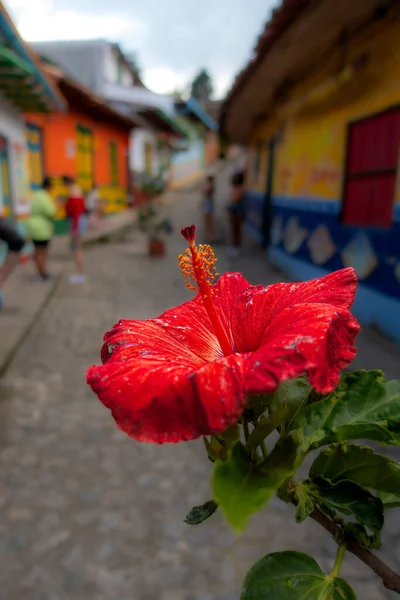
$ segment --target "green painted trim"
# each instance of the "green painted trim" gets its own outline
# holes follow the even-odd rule
[[[4,45],[0,45],[0,64],[4,63],[1,59],[4,59],[7,67],[11,65],[18,68],[22,71],[24,75],[35,75],[35,71],[34,67],[25,60],[21,58],[12,50]]]
[[[54,223],[54,231],[55,235],[64,235],[69,232],[69,227],[68,220],[66,219],[57,219]]]
[[[116,187],[118,186],[118,154],[117,143],[111,139],[108,144],[109,148],[109,155],[110,177],[110,182],[111,186]]]
[[[93,134],[93,130],[87,127],[88,126],[81,125],[79,122],[76,126],[76,129],[82,132],[82,133],[86,133]]]
[[[177,121],[176,118],[172,118],[163,111],[159,109],[158,108],[157,113],[161,119],[162,118],[174,131],[180,135],[185,138],[187,137],[187,133],[186,132],[180,125]]]

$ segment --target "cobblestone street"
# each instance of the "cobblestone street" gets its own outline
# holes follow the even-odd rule
[[[0,525],[0,599],[10,600],[238,600],[242,581],[250,565],[264,554],[281,549],[297,549],[312,553],[327,572],[332,568],[335,544],[313,521],[295,526],[291,509],[276,499],[253,521],[243,537],[234,536],[218,513],[201,526],[191,527],[182,522],[190,508],[210,499],[209,480],[212,469],[201,442],[161,446],[138,444],[117,430],[114,421],[85,384],[85,368],[98,362],[102,335],[120,318],[149,318],[190,297],[175,259],[185,245],[179,234],[179,227],[199,221],[199,198],[195,192],[179,192],[168,202],[176,230],[168,241],[168,257],[152,260],[142,252],[142,238],[134,231],[118,243],[97,245],[87,250],[88,281],[83,287],[71,286],[62,280],[45,311],[28,336],[0,384],[0,503],[2,514]],[[390,377],[399,376],[400,352],[374,332],[362,332],[356,366],[383,368]],[[245,255],[230,265],[224,246],[215,246],[219,272],[229,269],[242,270],[252,283],[273,283],[280,275],[269,270],[264,254],[248,241]],[[393,598],[365,566],[350,555],[345,561],[341,575],[352,584],[360,600],[373,600]],[[392,522],[389,514],[385,528],[383,555],[392,567],[400,568],[400,522]]]

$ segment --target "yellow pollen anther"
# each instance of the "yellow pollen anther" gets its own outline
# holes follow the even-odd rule
[[[179,266],[184,276],[186,286],[191,290],[195,289],[192,284],[198,285],[203,284],[211,285],[217,276],[215,264],[216,260],[213,250],[209,245],[201,245],[197,246],[193,244],[190,248],[187,248],[184,254],[180,254],[178,257]],[[196,268],[197,273],[194,272]]]
[[[178,258],[179,265],[184,276],[186,286],[191,290],[198,290],[201,297],[219,343],[222,351],[225,356],[232,354],[233,352],[232,346],[224,327],[221,322],[219,315],[213,302],[216,298],[217,294],[213,284],[215,278],[219,276],[215,268],[216,258],[212,249],[209,245],[195,245],[195,227],[191,226],[182,230],[182,234],[189,243],[189,248],[187,248],[184,254],[180,254]]]

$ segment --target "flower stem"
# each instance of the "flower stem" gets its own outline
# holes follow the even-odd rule
[[[249,438],[250,433],[249,428],[249,427],[248,423],[246,419],[243,419],[243,426],[245,441],[247,442]]]
[[[266,460],[268,456],[268,451],[265,442],[266,441],[262,441],[260,445],[261,451],[262,451],[263,459]]]
[[[347,548],[345,543],[343,543],[339,545],[338,549],[334,566],[332,571],[330,575],[333,579],[334,578],[338,577],[343,559]]]
[[[348,537],[346,541],[348,551],[354,555],[371,569],[382,580],[384,587],[400,595],[400,575],[383,562],[380,558],[364,547],[355,539]],[[310,516],[310,517],[318,523],[336,539],[344,539],[344,533],[343,528],[326,515],[316,506]]]

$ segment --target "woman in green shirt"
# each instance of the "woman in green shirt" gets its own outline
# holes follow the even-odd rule
[[[43,181],[41,189],[34,193],[31,203],[31,213],[27,221],[27,228],[28,234],[34,245],[34,259],[39,275],[43,280],[47,280],[49,277],[47,270],[48,250],[50,241],[53,235],[53,226],[56,213],[56,206],[50,195],[53,184],[51,178],[47,177]]]

